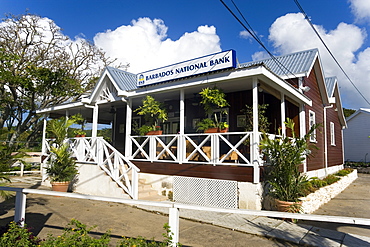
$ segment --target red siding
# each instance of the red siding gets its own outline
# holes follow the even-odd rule
[[[342,128],[339,120],[338,113],[336,110],[336,105],[334,104],[333,108],[331,108],[327,109],[327,125],[328,155],[328,164],[329,168],[331,166],[340,165],[344,163],[343,157]],[[331,143],[330,122],[333,122],[335,127],[334,128],[335,132],[334,137],[335,135],[335,146],[332,146]]]
[[[306,124],[307,132],[309,129],[309,110],[315,112],[315,122],[318,124],[324,124],[323,107],[323,101],[319,89],[316,75],[313,69],[307,80],[305,77],[304,85],[310,87],[310,90],[304,94],[312,100],[312,107],[306,106],[305,110],[306,116]],[[312,149],[312,155],[308,158],[307,163],[307,171],[315,170],[318,169],[325,168],[324,155],[324,135],[323,126],[322,126],[316,130],[316,143],[310,143],[315,144],[318,149]]]

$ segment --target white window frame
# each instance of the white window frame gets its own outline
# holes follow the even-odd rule
[[[311,129],[312,126],[316,124],[315,116],[315,112],[314,112],[310,110],[309,111],[309,128]],[[310,142],[316,142],[316,129],[315,129],[312,134],[311,133],[309,140],[310,138]]]
[[[331,146],[336,146],[335,139],[335,124],[332,122],[330,122],[330,134]]]

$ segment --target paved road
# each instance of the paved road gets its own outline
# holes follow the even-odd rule
[[[341,216],[355,217],[366,218],[370,219],[370,174],[358,173],[358,178],[341,193],[334,198],[329,202],[322,206],[316,211],[312,214],[326,215]],[[370,226],[362,226],[345,224],[329,223],[321,222],[305,221],[304,224],[311,225],[338,231],[348,233],[356,234],[370,237]]]
[[[35,195],[29,194],[27,198],[26,222],[40,238],[44,238],[50,233],[55,235],[59,235],[70,220],[74,218],[89,226],[98,225],[94,232],[99,235],[110,229],[112,230],[112,243],[117,241],[121,236],[136,237],[140,235],[148,239],[162,240],[163,226],[168,220],[168,216],[148,212],[122,204],[60,197]],[[282,242],[253,235],[230,230],[224,228],[187,220],[180,219],[180,242],[186,246],[262,246],[298,246],[287,242]],[[14,199],[0,203],[0,225],[3,225],[12,220],[14,216]],[[19,182],[12,185],[15,187],[30,187]],[[39,186],[33,186],[34,189]]]

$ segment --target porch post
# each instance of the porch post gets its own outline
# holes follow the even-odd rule
[[[45,154],[46,156],[47,150],[46,135],[47,119],[48,115],[45,115],[43,121],[43,126],[42,143],[42,150],[41,159],[40,170],[42,178],[42,181],[45,181],[46,177],[46,174],[44,172],[44,168],[45,162],[43,161],[44,159]]]
[[[300,104],[299,111],[300,130],[300,137],[304,137],[306,134],[306,121],[305,112],[305,108],[304,104]],[[307,172],[307,160],[306,158],[303,162],[303,172]]]
[[[184,91],[182,88],[180,91],[180,129],[178,143],[177,156],[179,160],[180,165],[185,158],[185,142],[184,138],[185,122],[185,96]]]
[[[93,113],[92,130],[92,138],[97,137],[97,133],[98,119],[98,108],[99,108],[97,104],[95,104],[93,108]]]
[[[253,134],[252,141],[253,139],[252,146],[252,150],[251,155],[252,153],[253,171],[253,183],[258,183],[260,182],[259,178],[260,176],[259,163],[259,136],[258,109],[258,80],[255,76],[253,79],[253,87],[252,91],[253,99]]]
[[[45,116],[43,120],[43,126],[42,141],[42,155],[45,155],[46,153],[46,133],[47,119],[46,121],[47,116]]]
[[[286,128],[285,123],[286,119],[286,115],[285,98],[285,94],[283,93],[281,93],[281,125],[282,129],[281,130],[281,134],[284,136],[286,136]]]
[[[126,132],[125,139],[126,137],[125,144],[125,156],[127,157],[131,157],[132,153],[131,152],[132,148],[131,138],[130,140],[131,133],[132,115],[132,100],[130,99],[127,100],[126,113]]]

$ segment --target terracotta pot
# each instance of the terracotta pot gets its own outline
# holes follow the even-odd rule
[[[282,212],[286,212],[297,213],[300,211],[300,208],[302,204],[301,200],[300,202],[295,202],[281,201],[277,199],[275,200],[276,206],[278,211]]]
[[[52,188],[53,191],[66,192],[68,191],[69,183],[71,182],[67,181],[65,182],[51,182]]]
[[[157,130],[155,131],[150,131],[145,134],[147,135],[162,135],[163,131],[161,130]]]
[[[210,128],[206,130],[205,129],[204,133],[226,133],[228,130],[228,128],[224,129],[214,128]]]

